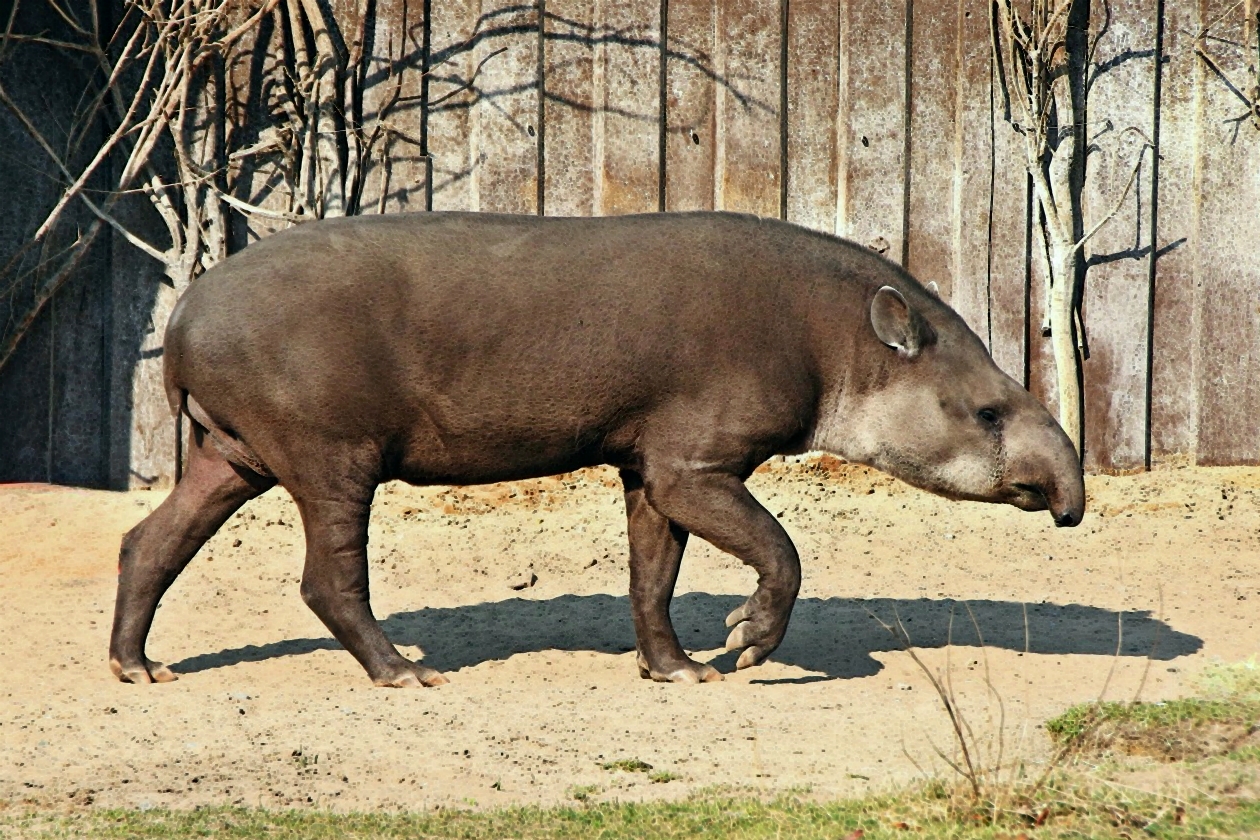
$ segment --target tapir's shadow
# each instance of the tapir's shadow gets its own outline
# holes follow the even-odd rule
[[[862,677],[878,673],[883,665],[870,654],[898,649],[902,646],[873,616],[892,625],[899,619],[915,647],[979,646],[976,625],[986,646],[1043,654],[1116,655],[1133,656],[1169,660],[1201,650],[1202,639],[1177,631],[1144,611],[1119,613],[1099,607],[985,600],[968,602],[975,624],[961,601],[922,599],[802,598],[797,602],[787,637],[772,659],[819,674],[802,680]],[[395,644],[423,646],[426,664],[448,672],[521,653],[551,650],[589,651],[618,654],[634,649],[635,640],[626,596],[565,595],[546,600],[512,599],[451,608],[432,608],[394,614],[381,623]],[[683,646],[689,650],[711,650],[724,645],[724,616],[744,601],[740,596],[687,593],[674,599],[671,613]],[[340,647],[334,639],[290,640],[199,655],[171,665],[174,671],[187,673]],[[734,654],[724,654],[714,663],[722,670],[733,670]]]

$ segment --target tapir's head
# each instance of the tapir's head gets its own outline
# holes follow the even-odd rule
[[[844,399],[846,418],[836,417],[851,451],[838,453],[875,467],[919,487],[950,498],[1007,503],[1028,511],[1049,510],[1058,526],[1076,526],[1083,518],[1085,499],[1082,469],[1076,450],[1058,423],[1033,396],[998,368],[981,342],[952,310],[916,285],[902,293],[888,285],[875,291],[867,310],[869,321],[855,349],[860,358]]]

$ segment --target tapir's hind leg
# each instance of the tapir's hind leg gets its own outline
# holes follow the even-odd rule
[[[194,428],[194,437],[189,450],[189,464],[182,480],[162,504],[123,538],[120,555],[118,586],[110,650],[110,668],[119,679],[131,683],[167,682],[177,678],[167,667],[146,659],[145,644],[160,598],[202,546],[241,505],[273,486],[275,481],[231,464],[212,446],[199,426]]]
[[[344,647],[360,662],[375,685],[393,687],[432,686],[444,684],[449,681],[438,671],[410,661],[400,655],[382,631],[370,608],[366,546],[370,503],[366,501],[336,500],[327,493],[306,494],[295,490],[294,495],[303,519],[307,551],[301,586],[302,598]]]
[[[630,601],[637,641],[640,675],[654,680],[687,683],[719,681],[723,676],[710,665],[698,663],[688,657],[680,644],[669,616],[669,607],[687,540],[688,533],[655,510],[647,501],[642,480],[635,472],[623,471],[630,553]]]

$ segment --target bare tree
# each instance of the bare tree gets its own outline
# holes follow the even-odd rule
[[[1194,51],[1207,66],[1240,101],[1246,110],[1232,120],[1238,124],[1249,120],[1256,129],[1260,130],[1260,0],[1239,0],[1205,25],[1195,37]]]
[[[0,291],[20,314],[0,336],[0,370],[47,303],[73,273],[98,235],[109,228],[158,262],[176,290],[181,292],[195,277],[227,256],[230,212],[284,226],[301,220],[359,212],[370,165],[378,164],[382,197],[388,188],[389,113],[399,101],[406,61],[392,58],[395,45],[389,44],[387,94],[366,127],[361,109],[370,56],[364,54],[365,28],[374,17],[374,0],[365,0],[357,31],[347,43],[319,0],[260,0],[251,6],[232,0],[125,0],[120,21],[106,32],[96,0],[88,0],[86,8],[59,0],[37,0],[65,25],[66,37],[15,31],[19,5],[15,0],[0,39],[0,67],[24,49],[41,48],[86,58],[93,70],[63,144],[55,144],[0,82],[0,101],[52,162],[61,182],[59,197],[26,244],[0,267]],[[244,125],[255,115],[233,95],[233,66],[250,49],[268,57],[261,127]],[[120,201],[134,193],[147,197],[160,220],[163,237],[156,241],[117,209]],[[94,221],[63,248],[54,245],[76,201],[88,208]],[[17,290],[28,288],[34,271],[34,292],[14,307]],[[34,269],[25,269],[33,252],[40,255]]]
[[[994,0],[991,17],[993,58],[1008,121],[1023,140],[1026,167],[1032,181],[1046,251],[1047,324],[1055,361],[1059,421],[1080,453],[1083,439],[1082,362],[1084,346],[1080,310],[1086,264],[1082,257],[1084,246],[1118,211],[1136,179],[1148,142],[1143,145],[1128,181],[1114,208],[1088,229],[1084,229],[1083,198],[1087,144],[1085,121],[1090,66],[1096,42],[1089,31],[1089,0],[1034,0],[1018,5],[1012,0]]]

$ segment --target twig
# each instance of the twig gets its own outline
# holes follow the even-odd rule
[[[1098,222],[1075,243],[1074,248],[1079,250],[1108,222],[1117,215],[1128,195],[1138,175],[1147,149],[1154,149],[1154,145],[1144,137],[1143,143],[1126,184],[1121,194],[1108,214]],[[1136,127],[1130,130],[1137,131]]]

